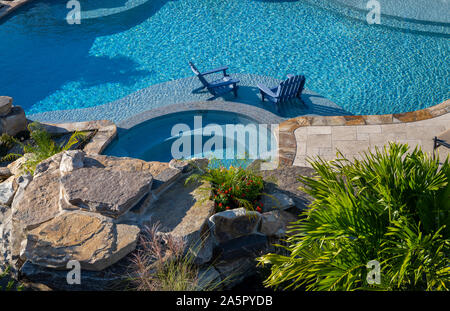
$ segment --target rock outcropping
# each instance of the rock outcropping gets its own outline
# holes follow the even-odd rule
[[[121,216],[137,205],[142,203],[144,197],[151,196],[154,175],[159,176],[164,170],[169,169],[168,164],[149,163],[142,160],[85,154],[83,151],[75,150],[57,154],[45,160],[38,165],[34,175],[17,175],[9,177],[6,181],[0,184],[0,198],[2,206],[0,224],[2,238],[0,248],[2,257],[0,261],[19,269],[25,260],[34,265],[49,268],[65,269],[68,260],[78,260],[84,270],[100,271],[112,265],[132,251],[135,247],[140,229],[138,225],[122,223]],[[21,170],[12,170],[19,174]]]
[[[21,132],[26,130],[27,125],[27,121],[24,110],[19,106],[12,106],[13,98],[6,96],[0,96],[0,134],[7,134],[13,136]]]
[[[8,175],[13,174],[0,185],[0,266],[10,265],[24,277],[33,282],[43,283],[54,289],[75,290],[101,290],[123,277],[131,254],[139,244],[141,233],[148,227],[159,226],[159,233],[183,239],[185,247],[184,252],[193,256],[193,262],[201,269],[209,271],[207,279],[223,280],[226,287],[231,287],[256,270],[255,258],[271,250],[271,244],[286,235],[287,224],[297,219],[292,212],[294,202],[283,188],[270,192],[275,200],[267,201],[267,212],[261,213],[240,208],[215,214],[214,202],[210,198],[210,185],[206,183],[184,184],[193,166],[185,161],[174,161],[170,163],[150,162],[129,158],[117,158],[74,150],[60,153],[45,160],[38,165],[33,175],[20,175],[19,163],[10,164]],[[82,285],[69,285],[66,280],[69,261],[80,262]],[[208,164],[202,158],[197,164]]]

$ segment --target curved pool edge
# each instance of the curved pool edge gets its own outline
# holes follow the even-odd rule
[[[398,114],[375,115],[337,116],[302,116],[287,120],[283,120],[274,115],[267,118],[269,119],[262,119],[260,115],[256,115],[262,111],[252,108],[252,112],[248,117],[260,122],[280,120],[278,131],[277,140],[279,144],[279,164],[287,166],[298,165],[297,157],[301,142],[297,142],[295,132],[301,128],[309,129],[308,127],[320,128],[324,132],[332,127],[356,127],[368,129],[379,126],[393,126],[405,124],[419,124],[414,122],[420,122],[445,118],[444,122],[446,127],[450,129],[450,99],[441,103],[424,109]],[[113,122],[105,120],[95,121],[46,124],[58,132],[68,132],[76,130],[97,129],[98,133],[94,137],[88,152],[101,154],[117,136],[117,129]],[[161,109],[157,109],[148,111],[137,117],[132,117],[116,125],[125,130],[147,121],[167,114]],[[206,110],[217,110],[219,106],[209,103],[203,103],[199,102],[186,105],[173,105],[173,113],[185,111]],[[242,104],[230,103],[224,102],[220,104],[228,105],[227,111],[245,115],[242,112]],[[358,143],[358,140],[347,140],[350,144]],[[433,133],[437,136],[440,133]]]
[[[107,119],[117,123],[154,109],[163,109],[171,105],[181,104],[186,105],[197,102],[208,102],[211,106],[221,101],[231,102],[240,105],[247,105],[262,110],[266,113],[275,114],[275,106],[267,101],[262,102],[259,96],[259,92],[256,86],[257,84],[276,85],[281,81],[272,77],[254,74],[240,73],[231,73],[231,76],[240,80],[237,99],[229,94],[222,98],[214,100],[207,100],[212,96],[206,91],[200,92],[196,91],[202,86],[197,77],[193,76],[155,84],[136,91],[112,102],[90,107],[64,110],[58,110],[27,114],[30,119],[42,122],[76,122],[92,120]],[[286,116],[279,116],[283,120],[302,115],[347,115],[351,113],[343,109],[335,103],[323,96],[305,87],[302,96],[305,105],[289,105]]]
[[[281,122],[279,126],[279,156],[280,164],[289,166],[296,165],[295,163],[301,163],[301,166],[307,166],[307,158],[311,156],[306,153],[307,147],[307,139],[303,141],[298,141],[295,132],[301,128],[313,127],[317,130],[313,132],[323,136],[328,135],[332,136],[332,127],[338,127],[342,128],[347,127],[363,127],[367,129],[371,128],[382,131],[382,127],[391,130],[387,127],[405,124],[419,124],[417,122],[427,121],[432,119],[445,118],[442,122],[448,130],[450,127],[450,98],[441,103],[424,109],[403,113],[379,115],[330,116],[302,116],[294,118]],[[356,144],[362,141],[357,138],[345,140],[349,145]],[[395,141],[414,141],[411,136],[405,139],[397,138],[391,138]],[[428,134],[432,137],[436,136],[441,133]],[[321,156],[319,148],[316,155]],[[313,134],[307,131],[306,136]],[[391,129],[395,135],[395,129]],[[297,158],[302,157],[301,161]],[[370,130],[365,133],[369,134]],[[365,147],[361,149],[367,150]]]
[[[435,36],[439,37],[448,38],[450,37],[450,23],[442,21],[435,21],[428,19],[413,18],[409,17],[396,15],[393,13],[390,14],[385,12],[382,5],[381,16],[383,22],[379,24],[375,24],[372,26],[385,28],[403,32],[409,32],[421,35]],[[357,21],[367,23],[366,19],[369,9],[360,7],[360,6],[342,1],[335,1],[337,2],[323,0],[317,1],[305,0],[310,4],[334,14],[338,14],[345,18],[351,19]]]
[[[216,101],[214,102],[197,102],[174,104],[154,109],[151,109],[117,123],[117,126],[122,129],[129,129],[142,123],[158,117],[175,113],[195,111],[221,111],[235,113],[243,116],[262,124],[280,124],[284,119],[266,110],[260,108],[245,104],[226,101]]]
[[[151,0],[143,0],[136,4],[132,3],[132,4],[128,6],[126,5],[118,8],[110,9],[101,8],[89,11],[81,11],[81,19],[87,20],[111,16],[122,13],[126,11],[138,8],[142,5],[146,3]],[[31,2],[35,0],[20,0],[8,1],[0,0],[0,5],[5,5],[2,7],[0,7],[0,21],[3,18],[8,16],[26,4]]]

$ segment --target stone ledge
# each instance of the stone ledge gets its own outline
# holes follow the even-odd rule
[[[302,116],[290,119],[280,123],[279,128],[280,137],[284,137],[279,141],[279,157],[281,165],[293,165],[296,155],[297,143],[294,132],[300,127],[317,126],[351,126],[356,125],[360,126],[373,125],[382,125],[408,123],[425,120],[441,116],[450,112],[450,98],[442,103],[425,109],[403,113],[380,115],[339,116]]]
[[[32,1],[33,0],[22,0],[4,1],[0,0],[0,19],[1,19],[19,8],[25,4]]]
[[[117,133],[117,129],[116,125],[112,122],[108,120],[97,120],[95,121],[74,122],[70,123],[58,123],[54,124],[50,123],[42,123],[45,130],[51,134],[64,134],[73,132],[78,131],[95,131],[95,135],[91,139],[89,142],[83,149],[86,153],[91,153],[100,154],[112,140],[116,137]]]

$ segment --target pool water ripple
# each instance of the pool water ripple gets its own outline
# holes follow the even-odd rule
[[[84,21],[79,25],[67,25],[64,19],[67,13],[64,2],[44,0],[30,3],[0,24],[0,94],[14,97],[15,104],[23,106],[28,114],[56,110],[92,107],[112,102],[151,85],[192,76],[186,62],[192,60],[203,70],[222,65],[230,65],[230,72],[256,74],[282,79],[287,73],[306,74],[308,88],[326,97],[353,114],[376,114],[404,112],[432,106],[450,97],[450,42],[448,38],[396,31],[391,29],[371,26],[310,5],[307,1],[201,0],[153,0],[125,12],[111,16]],[[93,10],[100,1],[84,0],[90,2],[88,9]]]

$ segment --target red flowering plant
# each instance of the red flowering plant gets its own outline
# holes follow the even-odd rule
[[[224,166],[214,167],[209,166],[200,174],[194,174],[187,180],[198,179],[209,182],[211,186],[212,199],[214,200],[217,212],[243,207],[249,210],[255,210],[262,213],[262,203],[259,202],[264,186],[263,178],[251,170],[242,168],[242,166],[225,168]]]

